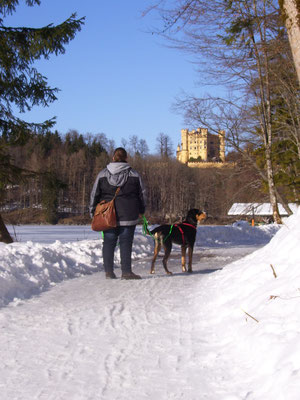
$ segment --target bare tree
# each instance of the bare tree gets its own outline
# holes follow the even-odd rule
[[[299,82],[300,84],[300,5],[299,1],[295,0],[279,0],[279,3],[282,9],[289,38],[289,40],[296,70]]]
[[[139,139],[137,135],[132,135],[131,137],[130,135],[129,142],[130,152],[134,155],[138,153],[139,143]]]
[[[231,93],[235,93],[234,100],[240,109],[247,108],[248,114],[250,104],[252,109],[252,115],[259,127],[252,131],[252,136],[255,131],[265,150],[266,166],[265,174],[268,183],[270,202],[273,209],[273,214],[275,222],[281,222],[278,210],[278,194],[275,187],[272,160],[272,147],[274,138],[272,100],[272,85],[270,77],[270,65],[274,56],[273,47],[269,45],[282,33],[279,21],[279,10],[271,0],[233,0],[229,2],[219,1],[185,0],[173,3],[166,1],[156,2],[152,9],[158,11],[162,17],[163,27],[157,32],[167,38],[172,46],[194,54],[200,71],[206,80],[210,78],[210,82],[226,83]],[[224,120],[222,125],[217,129],[224,129]],[[202,114],[199,119],[204,119]],[[234,122],[239,125],[239,120]],[[247,132],[251,131],[248,127]]]
[[[147,143],[145,139],[141,139],[139,140],[139,144],[138,151],[139,153],[142,158],[146,157],[149,153],[149,148]]]
[[[124,138],[122,138],[121,142],[121,146],[126,149],[128,148],[128,141]]]
[[[157,145],[156,147],[159,154],[160,154],[161,158],[168,158],[172,157],[173,151],[173,146],[171,138],[167,135],[161,132],[162,133],[159,133],[156,139]]]

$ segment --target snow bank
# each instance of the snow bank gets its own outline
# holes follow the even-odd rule
[[[251,386],[255,391],[247,390],[247,382],[245,382],[245,396],[246,400],[274,399],[279,400],[290,399],[299,399],[300,381],[300,316],[299,312],[300,294],[300,209],[297,214],[288,218],[284,225],[268,244],[259,250],[229,265],[225,269],[210,276],[207,281],[207,300],[209,304],[208,311],[207,325],[213,325],[216,333],[221,339],[225,336],[231,338],[231,343],[226,345],[226,351],[238,360],[242,357],[251,370],[256,372],[256,383],[251,382]]]
[[[37,243],[30,242],[22,243],[15,243],[8,245],[0,244],[0,307],[7,304],[13,300],[23,299],[28,298],[45,290],[63,280],[72,278],[96,272],[102,270],[102,240],[85,240],[80,242],[64,243],[57,241],[49,245],[44,245]],[[140,237],[133,251],[133,258],[142,257],[150,251],[150,246],[146,238]],[[119,251],[116,251],[116,261],[120,262],[120,256]]]
[[[230,226],[202,226],[198,227],[196,241],[196,245],[207,247],[218,247],[244,245],[262,245],[268,243],[273,236],[281,227],[275,224],[256,226],[253,227],[244,221],[239,221]]]
[[[77,241],[81,234],[85,236],[91,231],[89,227],[82,227],[76,231],[75,227],[60,227],[42,226],[22,227],[15,226],[14,230],[18,238],[26,238],[33,237],[32,241],[15,243],[8,245],[0,244],[0,307],[7,304],[15,299],[23,299],[28,298],[45,290],[63,280],[102,270],[102,239]],[[202,226],[198,227],[196,246],[207,247],[228,246],[266,244],[279,228],[275,225],[269,225],[258,227],[252,227],[246,223],[240,222],[230,226]],[[151,255],[153,250],[153,238],[143,236],[139,227],[135,236],[133,251],[133,259]],[[61,239],[49,244],[44,244],[48,237]],[[116,254],[116,263],[120,262],[119,250]],[[67,236],[74,242],[66,242]]]

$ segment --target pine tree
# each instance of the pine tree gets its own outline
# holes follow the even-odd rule
[[[66,45],[73,39],[84,23],[84,18],[76,19],[76,14],[72,14],[69,18],[59,25],[50,24],[44,27],[38,28],[5,26],[5,17],[15,13],[20,0],[0,0],[0,132],[1,136],[0,149],[0,166],[1,170],[0,179],[0,187],[4,187],[10,182],[14,182],[23,175],[20,169],[17,174],[11,160],[7,155],[7,146],[24,145],[32,135],[45,132],[55,124],[55,119],[48,120],[41,123],[28,123],[15,115],[12,108],[15,107],[21,112],[29,111],[32,107],[37,105],[46,106],[56,100],[57,88],[53,88],[48,85],[47,80],[34,66],[34,62],[42,58],[48,59],[51,54],[64,54]],[[0,240],[7,243],[12,241],[4,225],[0,215]],[[40,5],[40,0],[25,0],[28,6]]]
[[[63,183],[57,176],[55,172],[51,171],[52,172],[44,173],[42,179],[43,183],[42,188],[43,186],[42,193],[42,204],[46,222],[52,224],[56,224],[58,220],[58,196],[60,190],[66,188],[66,184]]]

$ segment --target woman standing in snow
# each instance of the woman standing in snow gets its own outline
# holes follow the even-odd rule
[[[117,187],[121,188],[115,199],[115,205],[117,220],[117,227],[104,232],[103,255],[104,268],[107,279],[117,279],[114,270],[114,253],[117,242],[119,238],[121,262],[122,279],[141,279],[141,277],[133,273],[131,267],[131,257],[133,240],[135,228],[139,220],[139,215],[145,213],[145,190],[139,174],[131,168],[127,161],[127,153],[125,149],[120,147],[114,151],[112,162],[98,174],[91,193],[90,206],[90,211],[91,217],[93,216],[97,205],[102,200],[109,201],[114,197]]]

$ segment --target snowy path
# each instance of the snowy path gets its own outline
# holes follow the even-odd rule
[[[63,282],[31,300],[14,303],[0,310],[1,348],[0,373],[0,386],[1,400],[74,400],[127,399],[134,400],[149,399],[220,400],[241,398],[230,394],[230,386],[234,381],[234,373],[243,365],[234,365],[234,360],[226,358],[225,350],[231,339],[229,334],[222,338],[214,336],[214,328],[205,319],[208,312],[206,305],[205,283],[209,273],[254,250],[250,248],[206,250],[200,263],[200,254],[195,254],[194,275],[180,274],[178,254],[170,262],[171,270],[177,273],[170,277],[163,274],[160,258],[158,262],[158,275],[148,276],[149,260],[135,262],[134,272],[141,273],[144,279],[140,281],[105,281],[103,272]],[[241,390],[239,381],[234,391]]]

